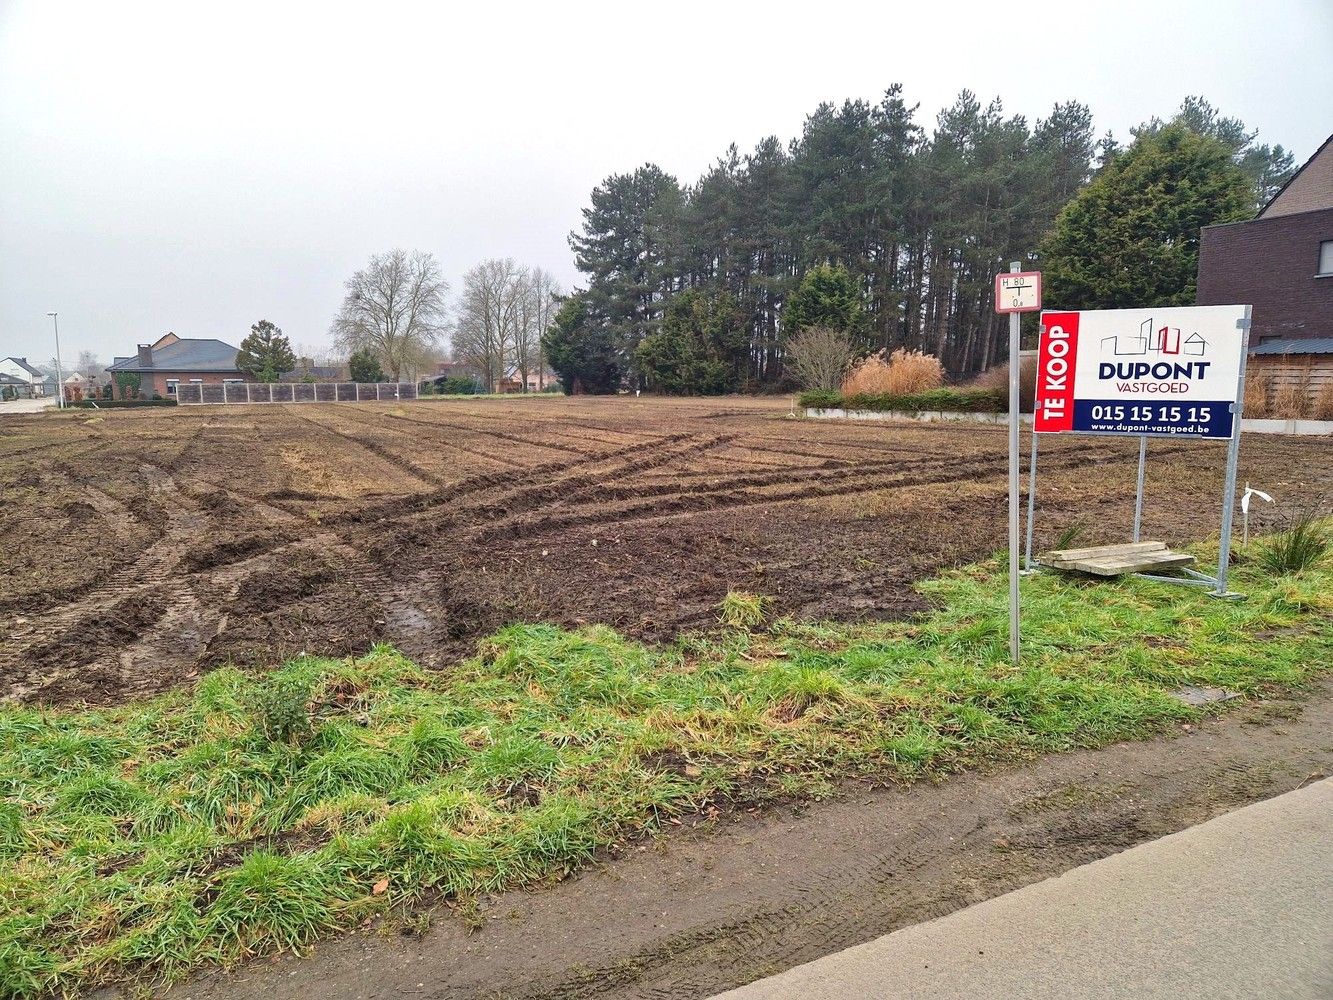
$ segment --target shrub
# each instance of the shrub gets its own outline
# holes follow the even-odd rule
[[[462,395],[479,394],[483,393],[483,388],[477,380],[470,376],[449,376],[434,382],[438,392],[443,395]]]
[[[799,398],[799,405],[803,407],[818,408],[834,408],[842,406],[843,398],[840,392],[825,390],[813,390],[801,394]]]
[[[888,394],[876,395],[857,395],[844,397],[843,404],[850,409],[885,411],[895,410],[909,412],[935,411],[976,412],[1004,412],[1007,408],[1007,399],[1004,394],[983,390],[940,388],[921,393],[897,395]]]
[[[785,362],[788,369],[802,387],[812,391],[837,392],[855,352],[848,332],[825,326],[814,326],[799,333],[788,342],[785,352]]]
[[[842,389],[844,396],[861,395],[914,395],[938,388],[943,384],[943,368],[938,358],[921,352],[898,349],[885,359],[882,352],[868,357],[858,364],[843,382]]]
[[[308,677],[289,670],[283,670],[274,673],[252,689],[246,705],[250,711],[256,728],[271,742],[284,742],[299,746],[308,741],[314,732],[311,720],[310,705],[312,694],[312,683]]]
[[[1270,572],[1281,575],[1300,572],[1312,567],[1324,557],[1333,545],[1328,526],[1319,516],[1317,507],[1313,507],[1291,520],[1285,529],[1273,535],[1260,547],[1258,559],[1261,566]]]

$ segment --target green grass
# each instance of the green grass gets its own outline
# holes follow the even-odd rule
[[[187,690],[147,703],[105,710],[0,709],[0,996],[83,990],[107,982],[171,980],[198,965],[293,948],[382,913],[410,921],[415,908],[446,895],[466,914],[480,893],[558,878],[608,846],[715,803],[823,794],[846,777],[906,780],[976,764],[1145,736],[1200,714],[1167,695],[1183,684],[1217,686],[1250,694],[1304,683],[1333,660],[1333,570],[1326,562],[1276,578],[1245,562],[1233,574],[1246,602],[1218,602],[1197,591],[1134,581],[1092,585],[1044,574],[1024,580],[1025,660],[1017,670],[1007,663],[1005,584],[993,565],[960,569],[926,585],[939,610],[914,622],[857,626],[789,622],[650,650],[602,628],[509,627],[484,642],[477,657],[448,672],[425,672],[386,647],[354,661],[299,659],[263,676],[222,668]]]

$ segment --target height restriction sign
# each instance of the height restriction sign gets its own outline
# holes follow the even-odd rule
[[[996,312],[1002,314],[1035,311],[1041,309],[1041,272],[1010,272],[996,275],[995,296],[994,295]]]
[[[1237,429],[1234,421],[1245,342],[1246,306],[1203,306],[1190,307],[1043,313],[1039,351],[1034,430],[1039,433],[1082,432],[1087,433],[1231,438]]]

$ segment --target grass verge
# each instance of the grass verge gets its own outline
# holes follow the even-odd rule
[[[300,947],[316,937],[444,895],[465,907],[480,893],[562,877],[601,848],[721,803],[820,793],[848,775],[900,780],[968,765],[1141,737],[1200,714],[1167,694],[1183,684],[1217,686],[1254,695],[1270,685],[1298,686],[1333,661],[1333,569],[1324,561],[1298,574],[1272,578],[1246,562],[1233,575],[1247,602],[1218,602],[1193,590],[1142,583],[1082,584],[1050,575],[1025,580],[1025,663],[1016,671],[1006,662],[1006,583],[993,565],[961,569],[925,585],[939,610],[914,622],[855,626],[789,622],[654,651],[597,626],[572,633],[548,626],[513,626],[485,641],[478,656],[449,672],[427,673],[386,647],[352,661],[300,659],[264,676],[219,669],[188,691],[111,711],[0,710],[0,995],[21,996],[175,978],[199,964]]]

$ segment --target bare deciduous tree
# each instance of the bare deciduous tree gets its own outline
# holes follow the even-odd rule
[[[526,272],[520,307],[519,330],[514,359],[514,363],[526,392],[530,375],[536,374],[538,387],[547,366],[541,344],[542,336],[551,324],[557,307],[556,300],[562,290],[550,274],[539,267],[533,267]]]
[[[519,337],[520,306],[523,294],[524,272],[511,258],[486,260],[473,267],[464,276],[458,321],[452,336],[452,352],[454,360],[465,364],[482,374],[488,391],[496,391],[514,358]]]
[[[478,373],[493,392],[512,372],[526,393],[530,376],[545,368],[540,338],[552,321],[559,288],[550,274],[539,268],[528,268],[508,258],[486,260],[472,268],[464,277],[458,321],[452,335],[452,357]]]
[[[376,352],[395,381],[405,372],[417,372],[431,355],[445,332],[447,285],[432,254],[397,249],[372,256],[366,268],[357,272],[346,283],[346,295],[331,330],[338,347],[347,354],[367,348]]]
[[[855,352],[848,332],[824,326],[815,326],[804,330],[789,341],[786,348],[785,363],[801,385],[808,390],[838,391]]]

